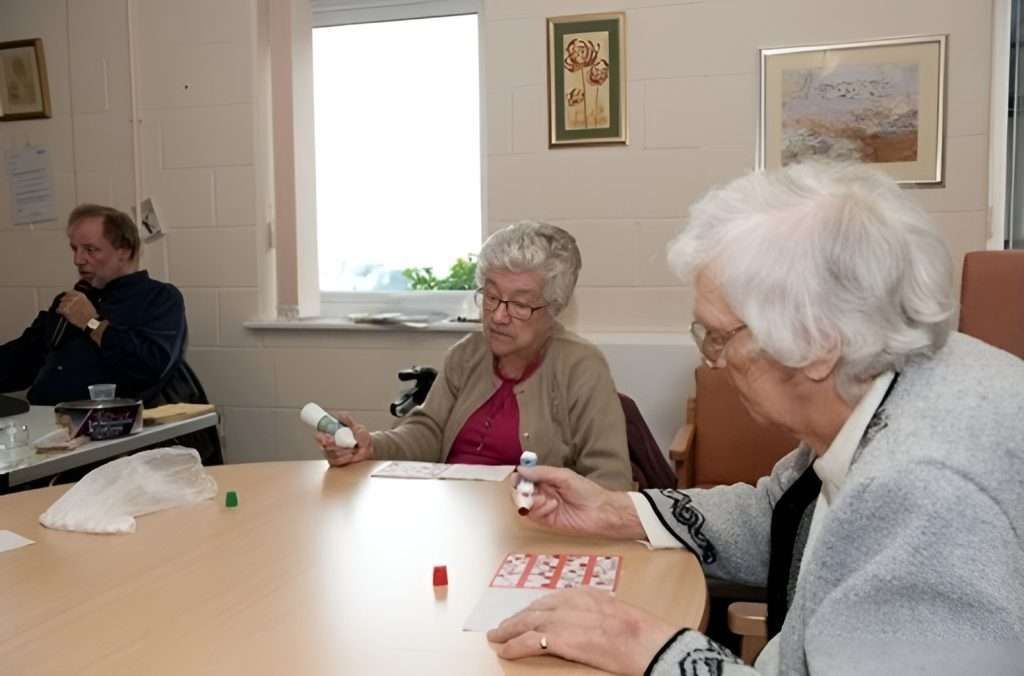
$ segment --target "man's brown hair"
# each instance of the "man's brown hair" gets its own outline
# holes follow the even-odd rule
[[[104,237],[115,249],[129,249],[132,261],[137,259],[140,248],[140,235],[137,227],[131,218],[125,213],[111,207],[88,203],[77,206],[70,214],[67,225],[69,229],[81,220],[98,217],[102,218]]]

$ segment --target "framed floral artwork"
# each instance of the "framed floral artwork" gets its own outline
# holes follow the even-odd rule
[[[943,179],[944,90],[945,82],[946,35],[938,35],[878,40],[854,43],[761,50],[761,80],[758,167],[769,169],[812,158],[874,163],[905,184],[941,184]]]
[[[549,146],[627,142],[625,87],[625,15],[621,13],[605,13],[548,18],[547,22],[548,34]]]
[[[50,103],[42,39],[32,39],[6,42],[0,43],[0,121],[7,121],[36,118],[50,118]]]

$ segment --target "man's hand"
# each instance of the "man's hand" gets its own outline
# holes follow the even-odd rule
[[[78,291],[73,290],[63,293],[56,312],[66,318],[67,322],[83,330],[89,320],[98,317],[98,313],[95,307],[86,295]]]

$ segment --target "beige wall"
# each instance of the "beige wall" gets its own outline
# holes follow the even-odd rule
[[[13,0],[0,4],[0,41],[39,37],[43,38],[52,106],[52,118],[0,123],[0,152],[29,143],[48,145],[58,221],[36,226],[12,226],[12,206],[6,170],[0,171],[0,309],[0,341],[14,336],[29,323],[39,308],[47,308],[56,292],[76,282],[62,222],[74,204],[83,201],[116,202],[125,207],[132,198],[132,163],[127,65],[127,43],[117,38],[126,32],[125,14],[109,13],[111,2],[96,3],[94,11],[81,3],[71,3],[70,16],[63,0]],[[148,262],[160,262],[161,256],[157,251]]]
[[[916,34],[949,33],[947,187],[915,191],[926,208],[935,215],[958,261],[966,250],[983,248],[986,240],[989,85],[991,52],[991,3],[986,0],[749,0],[694,2],[509,1],[488,3],[486,34],[489,228],[522,216],[545,218],[572,230],[582,244],[585,264],[577,296],[577,324],[586,330],[685,331],[691,295],[678,287],[664,264],[664,245],[685,215],[687,206],[710,186],[750,170],[754,162],[758,48],[851,41]],[[627,20],[629,147],[546,149],[545,16],[625,8]]]
[[[915,191],[940,224],[956,256],[985,244],[991,23],[990,0],[761,0],[657,1],[486,0],[482,38],[485,60],[487,230],[519,218],[540,218],[559,223],[577,234],[586,264],[567,321],[582,332],[683,333],[691,297],[668,273],[662,252],[692,201],[708,187],[752,168],[755,137],[757,48],[931,33],[949,33],[946,187]],[[415,363],[438,363],[453,335],[247,332],[240,322],[255,315],[269,291],[263,186],[266,129],[257,38],[257,0],[135,0],[135,15],[142,195],[153,197],[169,234],[145,250],[145,262],[153,274],[179,285],[187,300],[191,335],[190,360],[224,414],[228,457],[231,461],[315,456],[295,411],[308,400],[350,409],[373,427],[390,423],[385,407],[397,390],[396,369]],[[60,214],[79,201],[98,200],[128,209],[134,199],[128,77],[127,0],[5,0],[0,6],[0,40],[43,36],[50,73],[53,119],[0,124],[0,148],[30,142],[50,145]],[[627,13],[629,147],[546,149],[545,16],[621,9]],[[0,179],[0,341],[14,337],[57,292],[74,281],[61,224],[12,227],[6,178]],[[683,400],[691,384],[680,381],[678,399]]]

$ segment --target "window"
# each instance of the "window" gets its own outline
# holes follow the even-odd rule
[[[1012,0],[1009,11],[1010,18],[1008,27],[1009,47],[1008,51],[1009,73],[1008,95],[1001,100],[1009,102],[1006,123],[1007,150],[1006,159],[1005,212],[1005,226],[1002,235],[1002,248],[1013,249],[1024,248],[1024,78],[1021,73],[1024,69],[1024,9],[1024,0]],[[1001,104],[998,99],[994,99],[994,106]]]
[[[457,258],[478,252],[481,240],[481,176],[478,17],[474,14],[317,27],[313,28],[313,47],[317,225],[320,290],[326,306],[341,293],[407,290],[403,268],[431,266],[436,276],[443,276]]]

